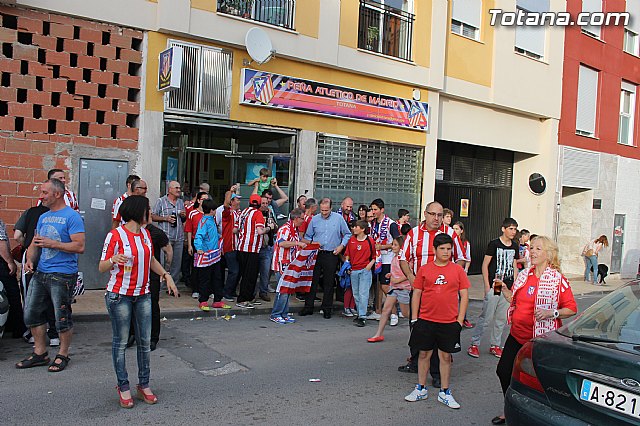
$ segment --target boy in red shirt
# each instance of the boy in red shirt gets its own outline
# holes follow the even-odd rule
[[[452,238],[448,234],[442,233],[432,238],[436,256],[435,261],[420,267],[413,283],[412,308],[412,330],[409,345],[420,350],[418,362],[418,383],[415,389],[404,399],[411,402],[427,399],[426,381],[433,349],[437,346],[440,363],[441,387],[438,397],[439,401],[451,408],[460,408],[449,390],[449,385],[451,370],[451,354],[460,351],[460,334],[468,303],[468,290],[470,283],[463,268],[455,263],[450,262],[453,244]],[[458,304],[458,293],[461,299]]]
[[[353,294],[358,312],[358,316],[355,320],[356,326],[364,327],[366,322],[366,314],[368,303],[370,289],[372,282],[372,274],[371,270],[375,263],[375,241],[365,233],[369,224],[363,220],[357,220],[352,229],[352,235],[347,244],[345,252],[345,260],[351,262],[351,285]]]

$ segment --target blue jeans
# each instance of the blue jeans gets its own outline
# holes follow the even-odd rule
[[[137,345],[138,383],[143,388],[149,387],[150,367],[150,350],[152,310],[151,293],[139,296],[128,296],[108,291],[105,296],[105,301],[108,313],[111,319],[113,336],[112,341],[112,359],[117,378],[117,385],[122,392],[130,389],[126,367],[125,351],[128,338],[132,315]]]
[[[236,292],[238,284],[239,270],[239,265],[237,257],[237,252],[235,250],[224,254],[225,260],[227,266],[228,272],[223,292],[224,297],[228,298],[232,298],[236,296]]]
[[[360,270],[352,270],[351,275],[351,285],[353,294],[358,312],[358,316],[363,319],[366,315],[369,297],[369,293],[372,282],[372,271],[365,269]]]
[[[290,294],[286,293],[276,292],[272,311],[270,315],[271,318],[280,317],[287,317],[288,315],[289,302]],[[280,281],[281,275],[279,272],[275,272],[275,276],[278,283]]]
[[[50,303],[53,303],[56,328],[59,333],[69,330],[73,327],[71,305],[73,298],[73,293],[77,279],[77,274],[48,273],[36,272],[30,282],[27,292],[26,305],[24,313],[24,321],[27,327],[36,327],[47,323],[47,310]]]
[[[273,254],[273,246],[267,246],[261,248],[259,254],[259,295],[268,294],[268,287],[271,269],[270,271]]]
[[[590,281],[589,277],[591,272],[593,277],[592,282],[595,284],[597,280],[598,262],[597,256],[593,255],[588,257],[584,255],[585,261],[585,281]]]

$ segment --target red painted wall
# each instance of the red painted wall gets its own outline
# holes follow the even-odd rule
[[[561,118],[559,126],[559,144],[632,158],[640,159],[640,87],[636,88],[636,101],[634,125],[634,147],[617,144],[618,132],[621,82],[624,80],[634,84],[640,85],[640,59],[623,51],[624,26],[616,26],[602,27],[600,41],[582,33],[579,26],[567,26],[565,33],[565,45],[563,79],[563,88]],[[575,134],[579,67],[582,64],[599,71],[599,78],[596,123],[596,139]],[[603,12],[625,12],[625,0],[604,0],[603,5]],[[567,0],[567,9],[574,17],[581,12],[582,0]]]

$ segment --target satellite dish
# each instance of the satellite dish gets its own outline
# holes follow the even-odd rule
[[[274,55],[276,51],[274,50],[270,39],[267,33],[259,27],[252,27],[247,33],[245,39],[246,50],[253,61],[259,64],[263,64],[269,61]]]

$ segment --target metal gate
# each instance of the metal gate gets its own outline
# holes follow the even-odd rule
[[[465,233],[471,245],[472,264],[469,271],[474,274],[481,273],[481,267],[488,242],[500,236],[502,220],[510,215],[512,196],[511,192],[513,168],[513,153],[509,151],[473,146],[443,141],[438,141],[438,151],[436,165],[438,178],[435,188],[435,200],[454,211],[454,221],[461,221],[465,226]],[[461,217],[461,200],[468,200],[468,217]]]
[[[394,144],[378,141],[362,141],[326,135],[318,135],[318,146],[317,169],[314,194],[316,198],[329,197],[338,205],[344,197],[349,196],[354,199],[354,212],[360,203],[368,205],[376,198],[384,199],[386,213],[395,220],[398,208],[405,208],[410,211],[413,219],[418,217],[420,207],[422,182],[423,148]]]
[[[620,273],[623,255],[625,219],[625,214],[615,214],[614,221],[614,226],[612,247],[611,264],[610,273]]]
[[[128,163],[123,161],[80,159],[79,186],[78,194],[80,213],[83,217],[86,231],[85,236],[85,252],[79,258],[79,271],[83,272],[84,282],[86,289],[95,289],[104,288],[108,280],[108,273],[100,274],[98,270],[98,264],[106,234],[111,230],[111,211],[114,199],[126,191],[126,180],[128,173]]]

